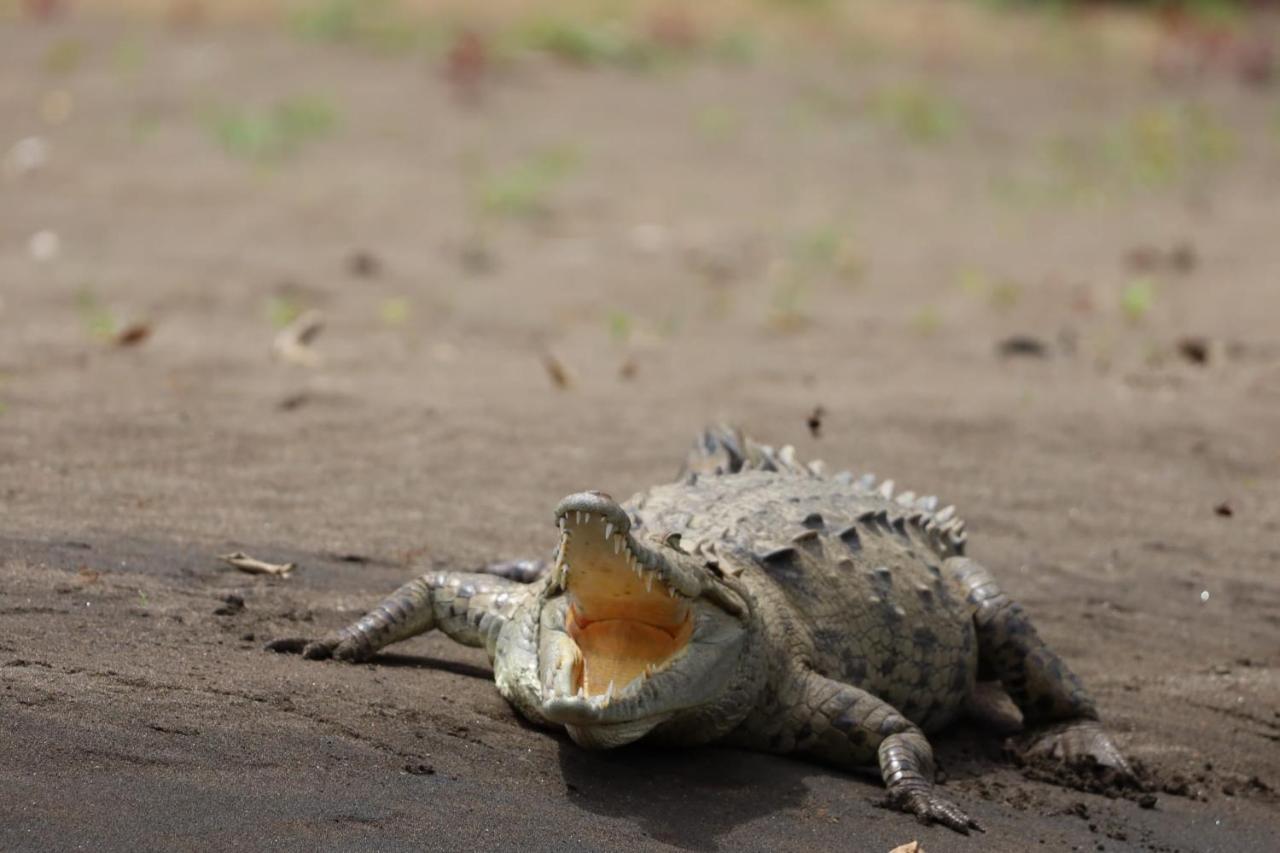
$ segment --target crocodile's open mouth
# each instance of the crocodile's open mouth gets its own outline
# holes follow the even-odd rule
[[[604,514],[570,509],[559,517],[562,538],[555,572],[568,600],[564,629],[580,653],[580,664],[570,676],[570,686],[578,696],[605,698],[636,690],[644,681],[664,668],[688,645],[695,626],[692,604],[664,580],[658,566],[646,564],[646,551],[631,540],[626,530],[619,530]]]

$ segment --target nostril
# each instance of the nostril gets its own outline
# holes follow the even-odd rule
[[[587,494],[608,501],[613,502],[613,499],[611,495],[602,491],[596,490],[590,490],[585,493]]]

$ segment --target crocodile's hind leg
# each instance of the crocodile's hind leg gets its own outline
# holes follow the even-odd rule
[[[301,651],[305,657],[315,659],[335,658],[353,662],[368,660],[381,648],[437,628],[459,643],[470,646],[484,647],[492,660],[500,629],[522,600],[534,593],[530,586],[514,580],[483,573],[432,572],[423,575],[405,584],[357,621],[316,641],[277,640],[267,646],[274,651]]]
[[[973,609],[979,647],[980,669],[997,677],[1021,712],[1029,732],[1029,744],[1023,752],[1029,758],[1050,758],[1076,768],[1101,770],[1123,781],[1132,781],[1134,772],[1099,721],[1096,707],[1076,675],[1040,638],[1023,609],[1005,594],[985,567],[964,557],[947,559],[946,566],[955,576]]]

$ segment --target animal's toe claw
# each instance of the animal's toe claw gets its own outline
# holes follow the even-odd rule
[[[302,654],[304,658],[312,660],[324,660],[333,656],[334,650],[337,645],[336,642],[327,638],[321,640],[309,642],[302,650]]]
[[[1097,778],[1124,785],[1137,783],[1137,775],[1105,729],[1096,721],[1073,721],[1033,734],[1021,751],[1023,758],[1038,763],[1047,763],[1090,773]]]
[[[962,834],[968,835],[971,830],[983,831],[981,826],[956,805],[931,790],[915,790],[906,794],[901,803],[904,810],[912,813],[924,824],[938,823]]]
[[[285,654],[297,654],[302,653],[309,641],[304,638],[278,638],[268,642],[263,646],[264,650]]]

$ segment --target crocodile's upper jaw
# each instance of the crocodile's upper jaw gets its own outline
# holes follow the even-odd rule
[[[706,595],[715,582],[696,560],[669,547],[641,542],[630,533],[630,519],[615,503],[599,493],[585,493],[565,499],[556,512],[562,538],[540,618],[538,667],[542,690],[541,714],[564,725],[575,742],[588,747],[610,747],[633,741],[676,715],[716,700],[731,681],[743,646],[743,612],[732,613],[711,600],[726,597],[722,590]]]

